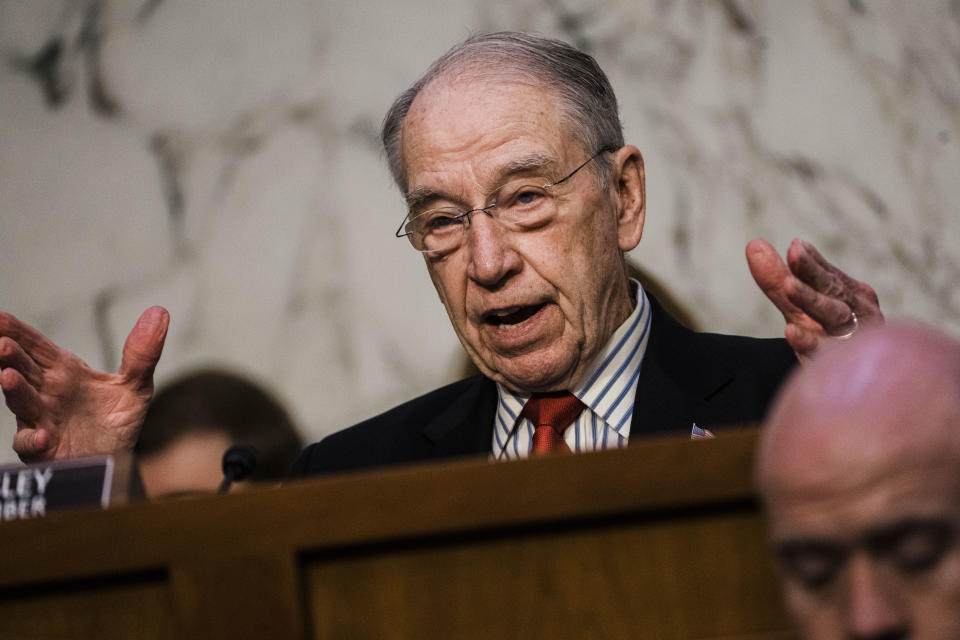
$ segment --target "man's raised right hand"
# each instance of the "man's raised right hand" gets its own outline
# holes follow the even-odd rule
[[[153,392],[153,372],[161,354],[169,323],[169,313],[161,307],[151,307],[143,313],[130,333],[124,346],[120,368],[114,375],[93,370],[74,354],[59,347],[38,331],[9,314],[0,312],[0,385],[7,405],[16,416],[17,428],[13,448],[24,462],[70,458],[132,450]]]

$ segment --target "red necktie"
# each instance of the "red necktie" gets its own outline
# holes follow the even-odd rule
[[[550,394],[534,394],[524,407],[521,415],[531,421],[535,427],[531,456],[557,452],[570,452],[569,448],[561,435],[565,428],[570,425],[583,410],[585,406],[581,401],[569,392]]]

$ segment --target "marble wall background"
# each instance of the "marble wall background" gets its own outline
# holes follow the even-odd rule
[[[632,257],[666,282],[709,330],[780,336],[782,321],[751,282],[742,249],[751,237],[764,236],[783,250],[795,235],[814,241],[828,257],[875,286],[888,316],[913,315],[960,333],[960,145],[960,2],[953,0],[668,1],[662,0],[426,0],[418,2],[291,0],[0,0],[0,307],[34,324],[96,368],[115,369],[125,334],[144,307],[166,305],[173,319],[158,382],[199,365],[218,364],[248,372],[287,400],[310,440],[350,424],[451,379],[458,367],[459,348],[418,256],[392,234],[404,213],[377,147],[377,127],[390,102],[439,54],[473,31],[531,29],[566,39],[592,52],[607,71],[620,97],[627,137],[644,151],[648,175],[648,220],[644,240]],[[8,443],[15,426],[8,412],[0,416],[0,437]]]

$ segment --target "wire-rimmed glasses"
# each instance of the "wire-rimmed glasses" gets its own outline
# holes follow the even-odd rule
[[[407,237],[415,249],[424,253],[439,254],[452,252],[461,246],[473,213],[481,212],[498,221],[510,230],[530,230],[546,225],[556,216],[557,206],[555,194],[549,190],[568,181],[601,153],[615,150],[609,147],[603,147],[562,179],[543,185],[531,184],[529,177],[511,181],[499,187],[486,201],[491,203],[486,206],[467,210],[454,206],[437,207],[412,216],[408,214],[396,233],[397,237]]]

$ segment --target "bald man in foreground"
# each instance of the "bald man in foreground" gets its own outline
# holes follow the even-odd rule
[[[960,520],[960,342],[920,325],[892,325],[828,350],[792,378],[774,404],[758,451],[756,477],[767,509],[772,545],[781,569],[786,603],[804,637],[822,639],[960,638],[960,551],[956,542]]]

